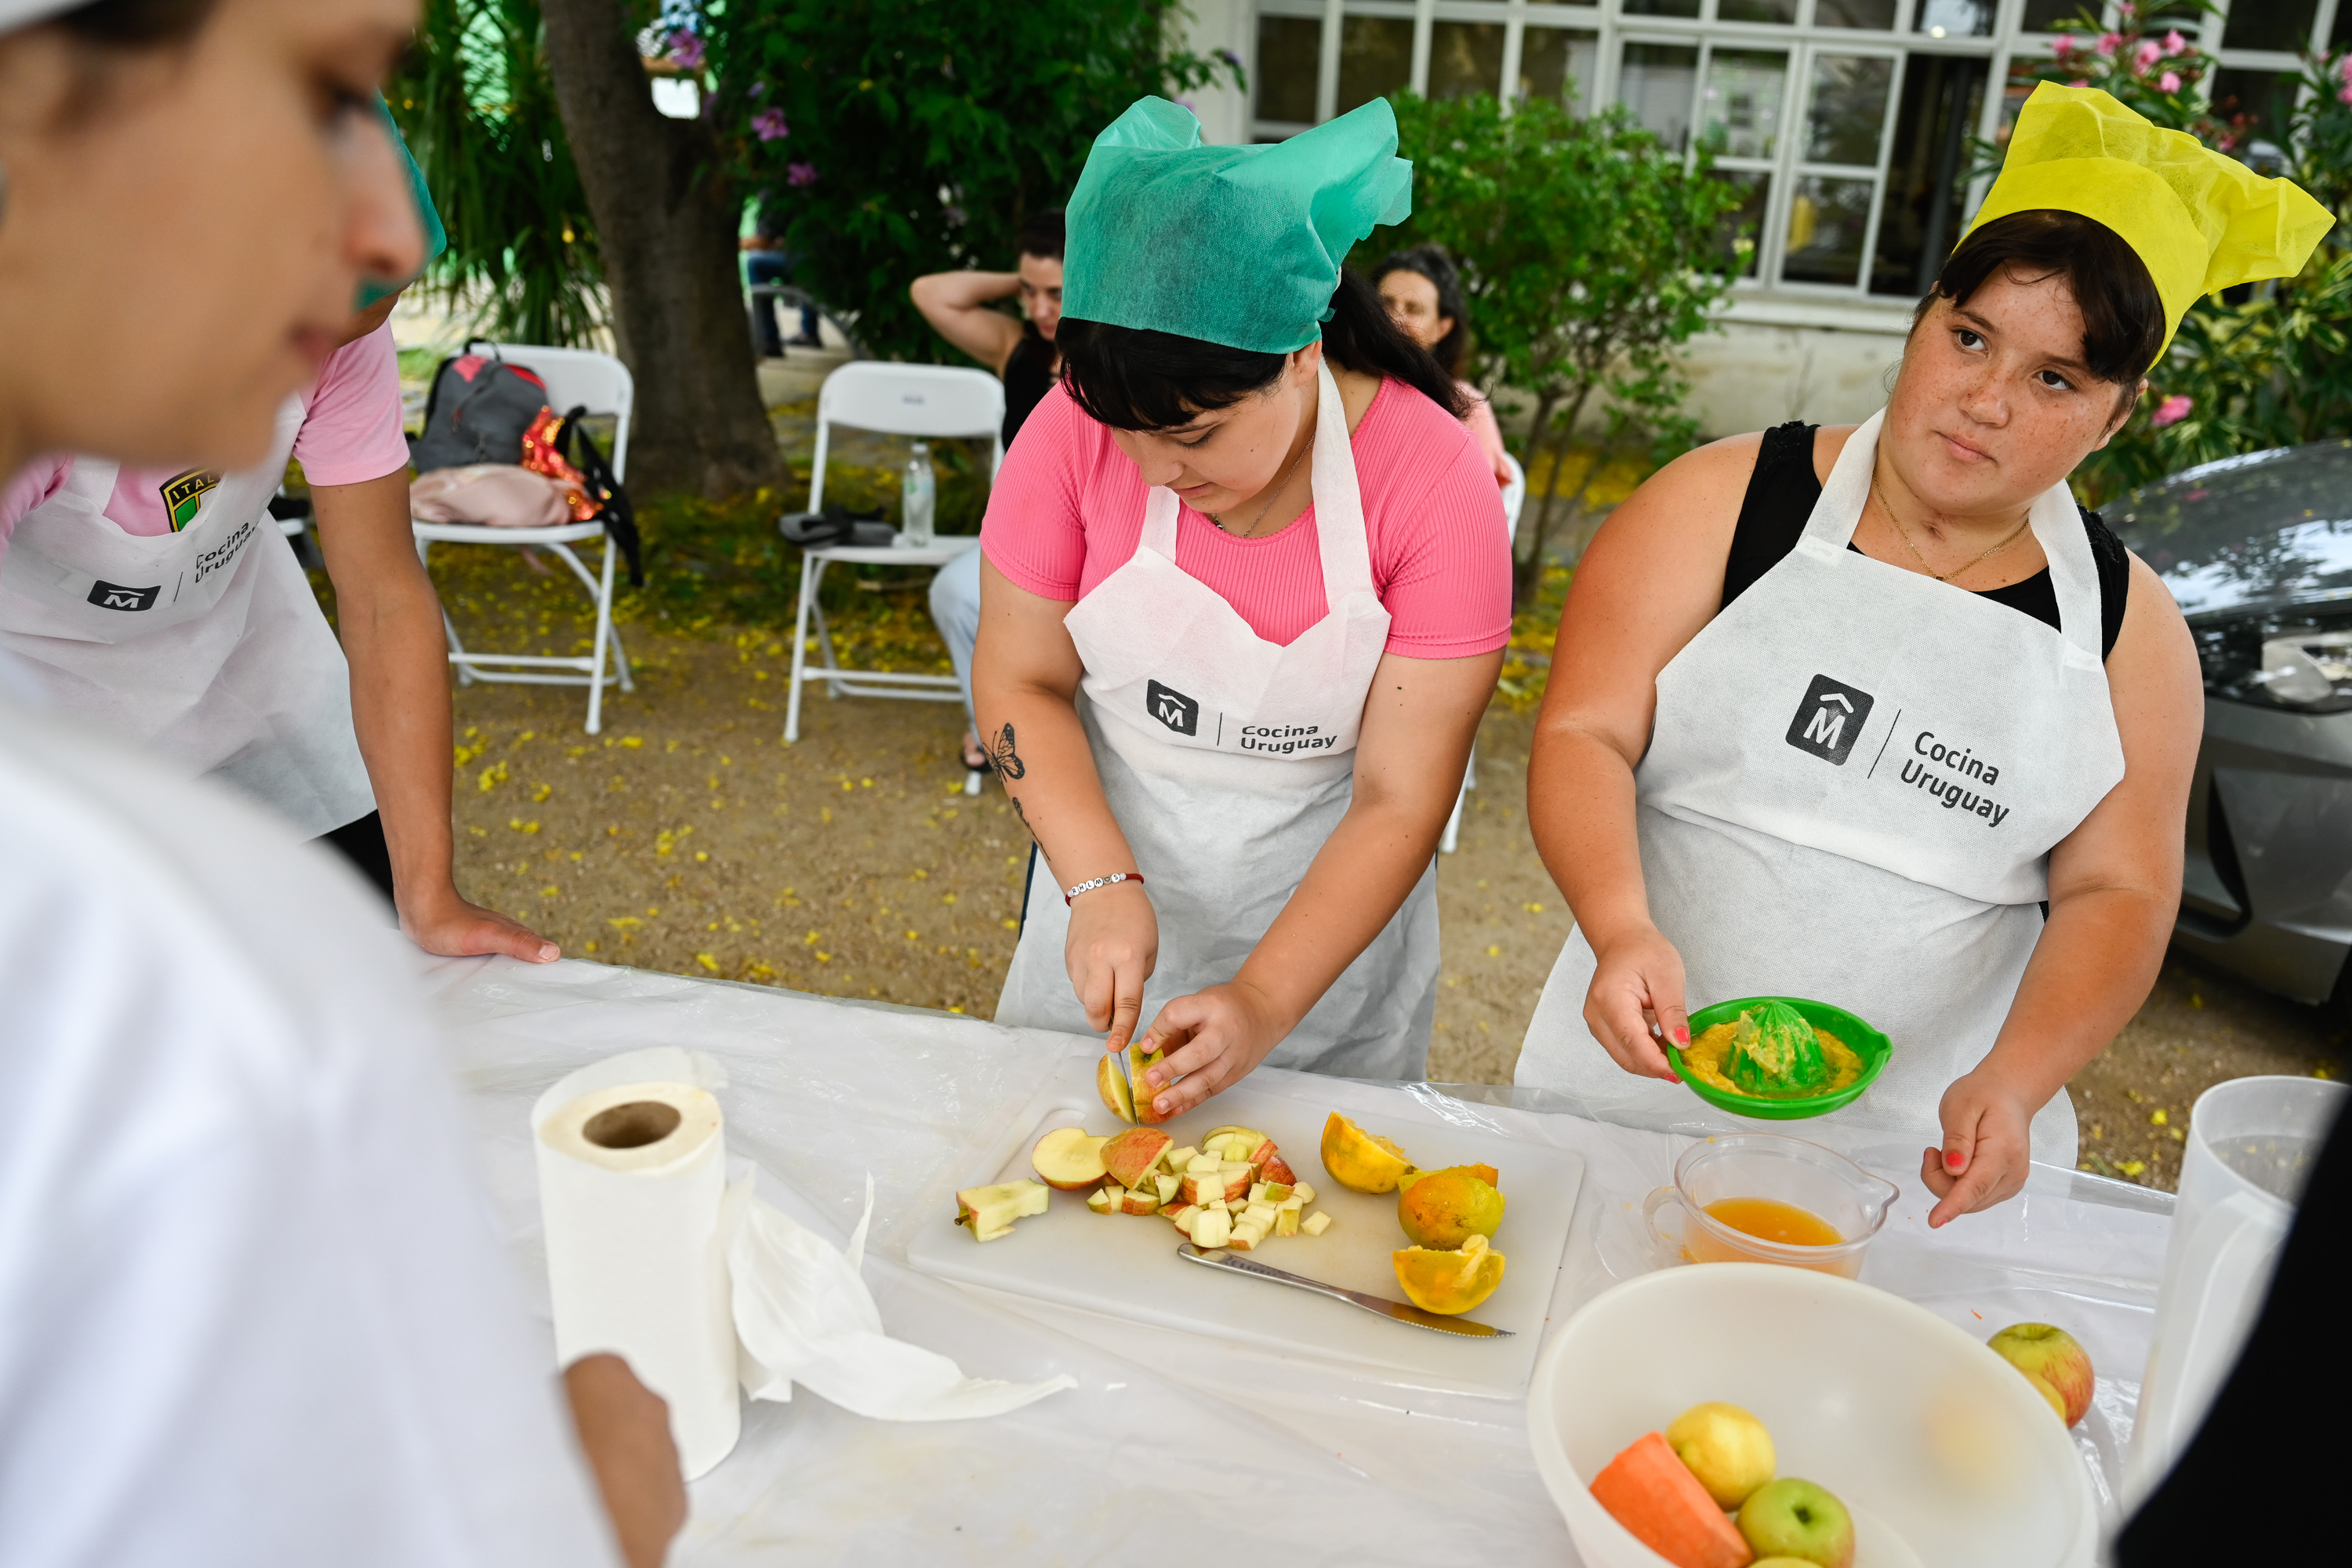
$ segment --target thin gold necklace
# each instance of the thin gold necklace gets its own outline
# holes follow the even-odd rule
[[[1311,438],[1292,463],[1264,508],[1247,530],[1235,537],[1245,539],[1254,538],[1255,531],[1286,488],[1300,464],[1311,449],[1313,443]],[[1219,514],[1207,513],[1213,522],[1223,531],[1233,534]]]
[[[2010,534],[1966,563],[1947,573],[1937,574],[1914,542],[1906,527],[1885,500],[1874,474],[1871,482],[1871,492],[1923,571],[1936,581],[1948,582],[2005,549],[2024,532],[2030,522],[2030,512]]]

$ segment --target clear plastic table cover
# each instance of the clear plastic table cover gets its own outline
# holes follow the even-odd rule
[[[890,1333],[952,1356],[970,1375],[1034,1381],[1066,1372],[1079,1386],[1006,1415],[973,1422],[898,1424],[860,1419],[803,1390],[787,1405],[750,1403],[737,1450],[693,1489],[693,1515],[670,1560],[675,1564],[932,1561],[952,1563],[1219,1561],[1236,1551],[1292,1564],[1433,1562],[1568,1564],[1578,1560],[1528,1453],[1524,1401],[1393,1380],[1366,1367],[1291,1358],[929,1279],[904,1265],[910,1227],[997,1157],[1033,1099],[1060,1077],[1089,1081],[1098,1042],[937,1013],[568,961],[540,968],[501,958],[434,961],[425,967],[500,1222],[541,1316],[547,1296],[527,1110],[538,1093],[575,1067],[645,1045],[685,1045],[721,1058],[730,1151],[760,1164],[762,1196],[839,1242],[857,1219],[869,1173],[878,1192],[866,1271]],[[2043,1166],[2018,1198],[1930,1235],[1916,1150],[1863,1132],[1826,1138],[1905,1189],[1862,1275],[1985,1338],[2011,1321],[2057,1321],[2084,1342],[2101,1373],[2095,1405],[2076,1437],[2109,1515],[2145,1361],[2170,1213],[2167,1195]],[[1553,1091],[1320,1079],[1315,1089],[1333,1108],[1383,1127],[1444,1121],[1576,1149],[1589,1164],[1550,1316],[1556,1322],[1614,1282],[1658,1266],[1643,1237],[1638,1206],[1690,1139],[1730,1125],[1695,1099],[1691,1117],[1644,1127],[1611,1122]]]

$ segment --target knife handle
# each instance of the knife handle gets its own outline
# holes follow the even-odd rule
[[[1186,1243],[1178,1250],[1190,1259],[1218,1267],[1254,1274],[1265,1279],[1354,1304],[1354,1293],[1325,1283],[1307,1279],[1232,1253],[1224,1249],[1203,1249],[1192,1243]]]

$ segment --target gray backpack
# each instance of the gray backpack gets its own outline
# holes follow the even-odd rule
[[[411,439],[412,460],[418,472],[482,463],[520,464],[522,458],[522,437],[550,404],[544,382],[531,370],[504,361],[494,353],[476,353],[475,345],[488,341],[469,338],[460,354],[441,362],[429,395],[423,435]]]

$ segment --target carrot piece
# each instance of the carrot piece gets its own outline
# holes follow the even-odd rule
[[[1596,1476],[1590,1489],[1602,1507],[1636,1537],[1678,1568],[1746,1568],[1753,1555],[1741,1534],[1659,1432],[1651,1432],[1627,1447]]]

